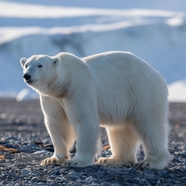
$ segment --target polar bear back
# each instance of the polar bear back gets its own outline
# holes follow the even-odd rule
[[[106,53],[99,54],[83,58],[82,59],[90,68],[95,79],[96,84],[98,109],[102,122],[121,122],[130,116],[131,112],[138,113],[144,113],[150,110],[154,111],[160,107],[160,112],[166,111],[168,108],[167,96],[168,94],[166,83],[160,74],[143,60],[132,54],[127,52],[108,52]],[[138,110],[134,112],[137,108]]]

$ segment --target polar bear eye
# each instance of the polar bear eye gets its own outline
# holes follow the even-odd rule
[[[38,68],[42,68],[42,67],[41,63],[39,66],[38,64]]]

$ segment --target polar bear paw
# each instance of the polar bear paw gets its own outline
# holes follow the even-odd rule
[[[136,168],[147,169],[163,169],[165,166],[165,164],[161,163],[163,164],[160,164],[156,162],[145,160],[141,160],[143,161],[140,161],[136,164],[135,165]]]
[[[129,162],[126,163],[126,161],[121,160],[113,158],[114,157],[106,158],[102,158],[104,157],[100,158],[99,158],[97,162],[94,164],[108,164],[113,165],[113,164],[117,165],[126,164],[124,165],[129,165],[134,164]]]
[[[63,165],[65,166],[74,167],[84,167],[92,165],[92,163],[90,163],[83,161],[73,159],[71,160],[66,161]]]
[[[140,161],[137,163],[135,165],[136,168],[147,169],[148,168],[152,168],[154,163],[152,162],[147,161],[143,160],[144,161]]]
[[[64,162],[68,160],[68,158],[58,159],[60,158],[54,157],[49,157],[51,158],[47,158],[43,160],[42,161],[40,165],[43,166],[59,166],[63,164]]]
[[[145,169],[164,169],[164,168],[170,159],[170,154],[167,152],[161,155],[157,155],[153,154],[149,155],[148,156],[145,160],[139,161],[136,165],[135,163],[135,167]]]

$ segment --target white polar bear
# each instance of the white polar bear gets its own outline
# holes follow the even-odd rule
[[[96,162],[99,164],[136,164],[137,160],[136,155],[139,142],[143,142],[146,156],[145,160],[141,161],[137,165],[143,168],[152,168],[161,169],[165,167],[168,162],[170,157],[167,146],[168,140],[168,126],[167,122],[168,108],[168,104],[167,97],[168,93],[166,83],[160,74],[141,59],[131,53],[114,51],[98,54],[83,58],[79,58],[72,54],[68,53],[60,53],[55,56],[39,55],[35,55],[27,59],[23,57],[20,61],[23,68],[25,82],[39,93],[42,110],[44,114],[46,127],[48,131],[54,146],[54,153],[52,157],[44,159],[40,165],[60,165],[65,162],[65,165],[80,167],[92,165],[97,150],[99,135],[99,125],[106,128],[113,156],[105,158],[101,158]],[[69,150],[77,138],[75,157],[71,161],[69,155]]]

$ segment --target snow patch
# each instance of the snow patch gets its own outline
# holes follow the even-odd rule
[[[173,83],[168,86],[169,92],[169,101],[172,102],[186,102],[186,78],[185,80],[177,81]]]
[[[172,26],[180,26],[184,25],[184,19],[181,17],[174,17],[169,19],[165,22],[169,25]]]
[[[39,97],[37,93],[34,92],[30,89],[26,88],[22,90],[21,90],[16,97],[16,99],[19,103],[19,101],[24,101],[32,99],[37,99]]]

